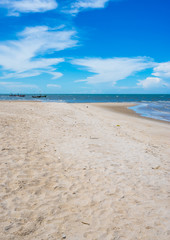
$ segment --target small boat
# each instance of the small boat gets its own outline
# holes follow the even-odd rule
[[[19,94],[18,97],[25,97],[25,95],[21,94]]]
[[[12,94],[8,95],[11,97],[18,96],[16,94]]]
[[[13,97],[25,97],[25,95],[21,94],[11,94],[8,96]]]
[[[33,96],[31,97],[33,98],[46,98],[46,95],[35,95]]]

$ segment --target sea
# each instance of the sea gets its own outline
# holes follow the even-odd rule
[[[30,94],[26,94],[25,97],[22,97],[10,96],[6,94],[0,94],[0,101],[3,100],[7,100],[32,101],[55,102],[78,103],[84,103],[115,102],[131,102],[136,103],[136,105],[132,107],[128,107],[131,109],[142,116],[146,117],[165,121],[170,122],[170,94],[46,94],[46,98],[33,98],[31,97],[35,95]]]

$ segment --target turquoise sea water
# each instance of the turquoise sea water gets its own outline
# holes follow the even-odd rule
[[[5,95],[0,94],[0,100],[9,100],[32,101],[55,102],[80,103],[84,103],[105,102],[134,102],[138,104],[130,109],[132,109],[141,115],[147,117],[151,118],[158,119],[170,122],[170,94],[47,94],[47,98],[39,98],[41,99],[32,98],[32,94],[26,94],[24,98],[16,97],[11,97],[8,95],[3,94]]]

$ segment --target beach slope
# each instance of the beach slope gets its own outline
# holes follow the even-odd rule
[[[127,108],[130,104],[119,103],[105,104],[77,104],[30,102],[0,102],[0,202],[0,239],[7,240],[58,240],[62,239],[77,240],[168,240],[170,236],[169,202],[168,195],[169,190],[168,176],[170,153],[170,124],[140,117]]]

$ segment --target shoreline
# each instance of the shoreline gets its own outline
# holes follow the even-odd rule
[[[121,113],[119,114],[124,114],[128,116],[145,119],[148,120],[154,121],[162,123],[170,124],[170,122],[168,121],[157,119],[149,117],[143,116],[131,109],[128,109],[128,107],[136,106],[137,105],[141,103],[139,102],[102,102],[98,103],[100,102],[93,103],[95,102],[87,103],[77,103],[59,102],[44,102],[40,100],[34,101],[28,100],[2,100],[0,103],[3,102],[11,102],[28,103],[47,103],[64,104],[62,103],[69,104],[78,104],[93,105],[98,107],[101,108],[114,112]]]
[[[119,114],[124,114],[128,116],[139,118],[140,118],[144,119],[158,122],[163,123],[170,124],[170,122],[168,121],[166,121],[162,120],[149,117],[147,117],[143,116],[136,112],[132,109],[127,108],[130,107],[132,107],[138,105],[139,103],[135,102],[137,103],[130,103],[125,102],[121,103],[95,103],[94,105],[101,108],[114,112],[121,113]]]

